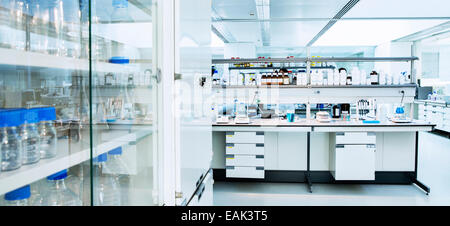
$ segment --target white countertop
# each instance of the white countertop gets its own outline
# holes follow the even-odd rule
[[[377,123],[364,123],[361,121],[352,121],[332,120],[329,122],[319,122],[316,120],[302,120],[294,122],[287,122],[287,120],[273,119],[252,119],[250,124],[237,124],[231,119],[229,123],[223,124],[213,123],[213,131],[257,131],[290,132],[288,131],[297,132],[328,132],[351,131],[378,131],[382,132],[413,131],[431,131],[435,125],[428,122],[414,120],[412,123],[396,123],[389,121]]]

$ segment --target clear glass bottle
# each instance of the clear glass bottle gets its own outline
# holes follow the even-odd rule
[[[40,141],[41,141],[39,133],[37,124],[39,121],[38,113],[37,109],[24,109],[21,110],[23,118],[24,123],[20,129],[20,133],[22,145],[22,151],[23,149],[22,158],[23,158],[22,162],[24,165],[29,164],[37,163],[41,159],[40,146]]]
[[[9,171],[17,169],[22,166],[22,149],[21,138],[17,129],[22,123],[21,120],[20,111],[18,110],[0,111],[0,125],[2,136],[1,134],[2,139],[0,148],[1,156],[1,171]]]
[[[42,206],[81,206],[82,202],[78,196],[66,186],[65,180],[67,177],[67,170],[64,170],[57,173],[47,177],[47,183],[45,187],[46,188],[42,193]],[[37,203],[33,203],[33,205],[37,205]]]
[[[42,34],[43,29],[45,28],[45,24],[43,23],[44,19],[42,16],[42,8],[41,4],[42,0],[29,0],[30,3],[29,8],[31,17],[30,24],[30,50],[33,52],[46,53],[45,46],[45,38]]]
[[[5,194],[4,198],[5,202],[4,200],[6,206],[28,206],[29,204],[29,199],[31,194],[30,191],[30,185],[26,185],[26,186],[20,188]]]
[[[127,165],[123,160],[122,157],[123,151],[122,147],[119,147],[115,149],[108,152],[108,160],[106,163],[107,168],[114,174],[117,175],[129,175],[129,169]]]
[[[57,154],[57,134],[56,129],[54,125],[54,120],[56,120],[56,115],[55,108],[51,107],[47,108],[41,108],[39,111],[39,115],[40,121],[38,131],[39,129],[40,139],[41,139],[40,143],[41,145],[40,150],[41,154],[41,158],[46,159],[55,157]]]
[[[63,5],[61,0],[41,0],[41,15],[43,20],[42,23],[43,27],[42,27],[41,31],[43,35],[43,40],[42,51],[47,54],[60,56],[64,56],[64,49],[62,45],[63,33],[64,16],[63,15]]]
[[[80,10],[80,5],[78,0],[73,0],[69,1],[62,1],[63,7],[63,38],[61,40],[62,55],[68,57],[79,58],[81,53],[80,54],[81,49],[80,48],[81,42],[80,38],[81,32],[80,21],[81,23]]]
[[[28,12],[28,6],[24,0],[11,0],[10,3],[10,27],[12,30],[8,35],[10,39],[11,48],[19,50],[26,50],[26,20]]]
[[[111,21],[116,22],[133,22],[133,20],[129,13],[128,8],[128,0],[113,0],[113,3],[112,3],[114,10],[111,16]]]
[[[100,155],[94,160],[94,172],[96,176],[96,181],[94,181],[94,205],[101,206],[119,206],[122,204],[121,200],[121,196],[119,184],[118,179],[114,174],[107,174],[104,172],[110,171],[105,164],[108,159],[107,153]]]
[[[0,48],[9,48],[11,47],[10,43],[10,39],[8,34],[10,30],[9,28],[10,18],[10,5],[11,1],[9,0],[0,0]]]

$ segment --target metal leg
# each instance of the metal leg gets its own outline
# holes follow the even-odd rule
[[[310,132],[308,132],[307,135],[307,171],[305,173],[305,177],[309,192],[312,193],[312,184],[310,176]]]
[[[416,134],[415,147],[415,170],[414,175],[412,179],[412,183],[416,184],[417,186],[426,192],[426,194],[427,196],[430,192],[430,188],[421,182],[417,180],[418,175],[417,170],[418,172],[418,159],[419,147],[418,149],[419,143],[419,133],[417,130]]]

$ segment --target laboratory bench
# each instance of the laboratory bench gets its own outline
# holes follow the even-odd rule
[[[291,123],[281,119],[254,119],[248,124],[237,124],[232,121],[228,123],[213,123],[212,127],[213,135],[213,159],[214,179],[218,181],[292,182],[306,183],[310,192],[312,192],[312,183],[353,183],[376,184],[416,184],[428,194],[431,189],[417,180],[418,144],[419,131],[432,131],[435,125],[428,122],[415,120],[409,123],[396,123],[389,121],[384,121],[377,123],[366,123],[354,120],[349,121],[335,120],[328,122],[319,122],[315,120],[301,119]]]

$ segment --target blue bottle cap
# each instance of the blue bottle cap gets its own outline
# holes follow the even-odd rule
[[[20,109],[5,109],[7,110],[0,111],[0,127],[15,127],[19,126],[23,124],[22,115],[21,116],[22,110]]]
[[[118,64],[129,64],[130,62],[130,60],[128,58],[119,56],[115,56],[117,57],[112,57],[109,59],[109,63]]]
[[[106,162],[108,158],[106,153],[100,155],[93,160],[96,162]]]
[[[404,108],[402,107],[397,107],[396,112],[398,114],[403,114],[404,112]]]
[[[41,121],[51,121],[56,120],[56,111],[54,107],[46,107],[44,108],[40,108],[37,110],[35,111],[38,111],[39,119]]]
[[[54,174],[47,177],[48,180],[54,181],[61,180],[67,178],[68,174],[67,175],[68,170],[66,169],[64,170],[63,170],[59,172]]]
[[[30,191],[30,185],[25,185],[27,186],[22,187],[11,192],[5,194],[4,199],[8,201],[13,201],[27,199],[29,198],[31,194]]]
[[[121,155],[123,151],[122,152],[122,147],[117,147],[119,148],[116,148],[108,152],[109,155]]]

